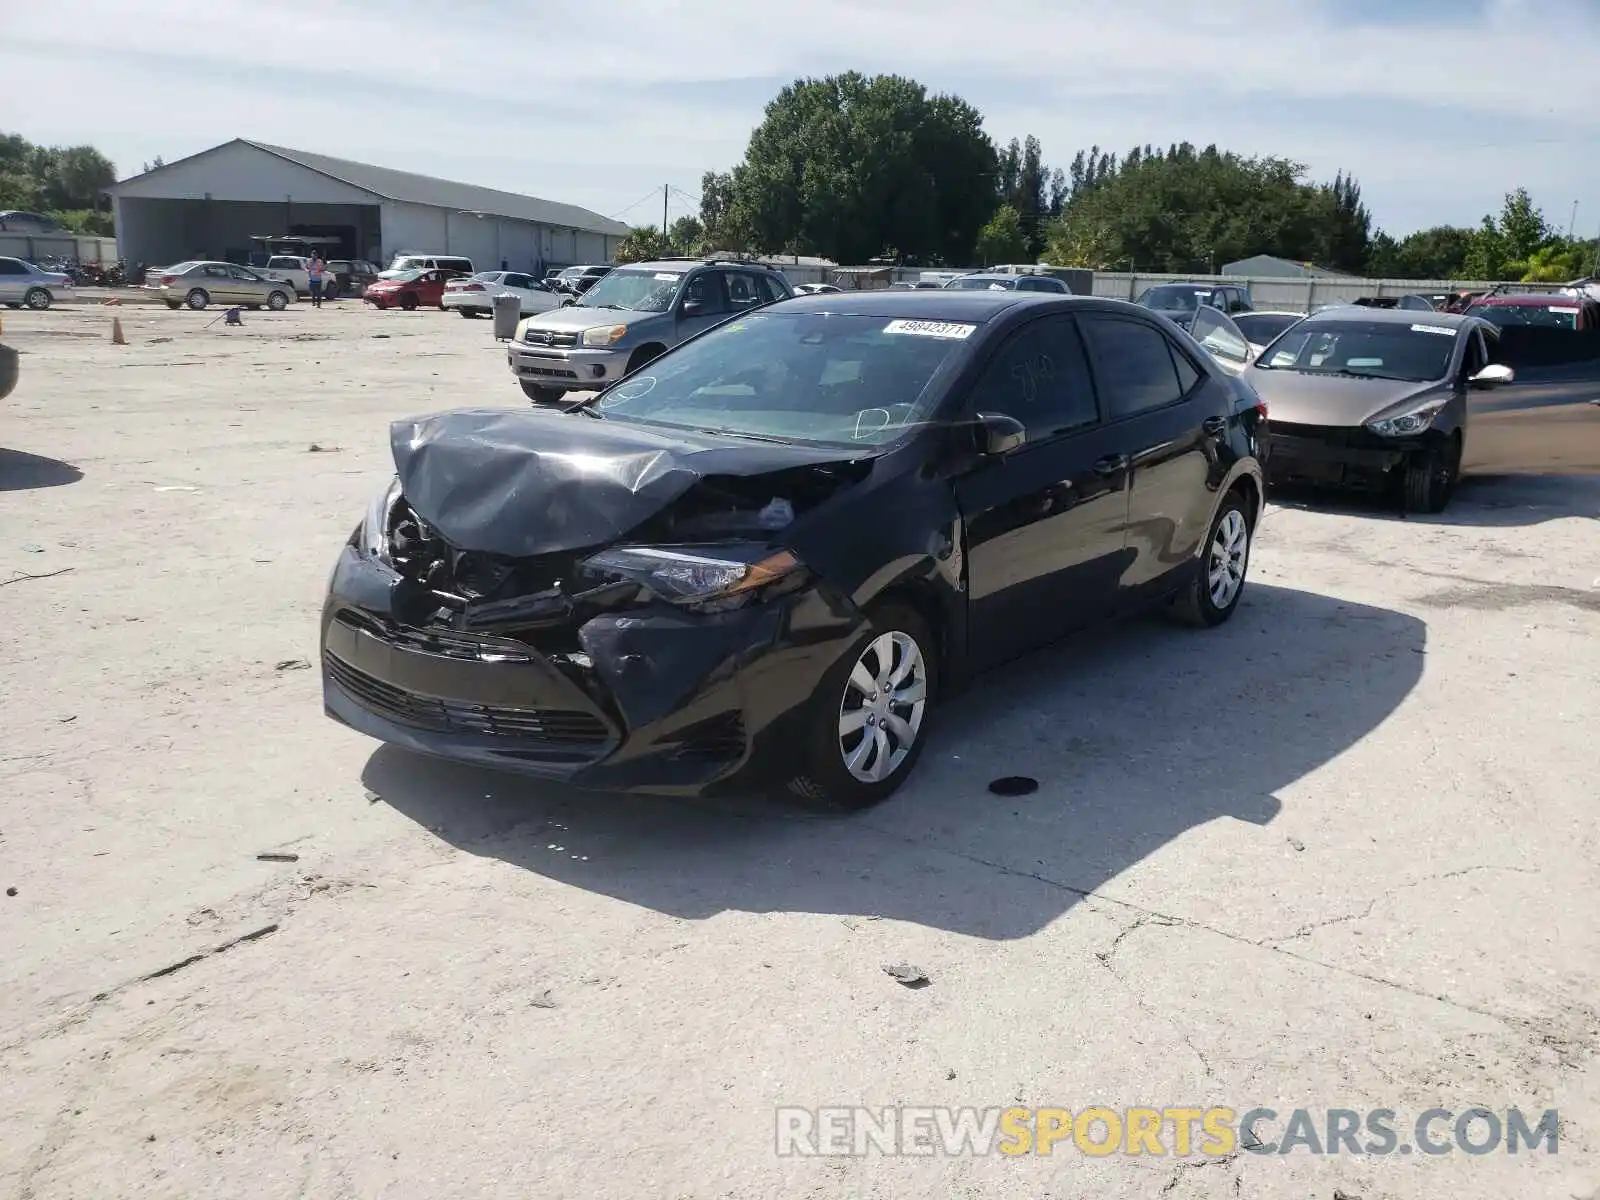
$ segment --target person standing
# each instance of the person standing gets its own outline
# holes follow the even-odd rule
[[[308,288],[313,307],[320,308],[322,303],[322,294],[325,269],[325,265],[318,252],[314,252],[308,263]]]

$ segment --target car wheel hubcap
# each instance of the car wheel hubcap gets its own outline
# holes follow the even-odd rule
[[[1234,600],[1243,584],[1248,559],[1249,543],[1248,525],[1242,513],[1236,509],[1230,509],[1219,524],[1211,546],[1208,564],[1208,585],[1212,603],[1219,609],[1227,608]]]
[[[34,308],[44,308],[48,302],[48,298],[44,293],[36,292],[29,297],[30,306]]]
[[[909,635],[898,631],[881,634],[866,646],[851,671],[841,704],[838,723],[839,748],[844,764],[852,776],[863,783],[878,783],[890,777],[902,766],[917,741],[927,702],[927,668],[920,648]]]

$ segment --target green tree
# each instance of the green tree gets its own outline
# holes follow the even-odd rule
[[[1398,262],[1393,268],[1380,272],[1369,266],[1373,274],[1383,277],[1429,280],[1448,280],[1466,277],[1465,262],[1476,235],[1473,229],[1451,226],[1438,226],[1410,233],[1398,245]]]
[[[657,226],[638,226],[633,228],[620,244],[615,255],[615,263],[622,264],[654,260],[673,253],[672,246]]]
[[[1008,204],[1001,206],[978,234],[976,248],[978,259],[984,266],[1024,261],[1029,256],[1029,247],[1021,216],[1015,208]]]
[[[977,111],[958,97],[930,94],[923,85],[903,76],[850,73],[819,79],[802,79],[783,89],[766,108],[763,121],[752,134],[743,162],[731,172],[732,202],[727,219],[747,234],[751,249],[819,254],[837,261],[864,261],[893,244],[905,258],[927,262],[963,260],[971,254],[978,232],[992,213],[997,157]]]
[[[0,134],[0,208],[21,208],[41,211],[59,220],[64,226],[86,232],[110,231],[110,214],[98,212],[104,192],[117,177],[112,162],[92,146],[50,147],[36,145],[17,134]]]
[[[747,233],[738,228],[733,215],[733,181],[730,173],[707,172],[703,173],[699,218],[707,248],[740,251],[749,249]]]
[[[1527,189],[1519,187],[1505,196],[1501,215],[1498,224],[1498,230],[1504,244],[1504,252],[1510,260],[1521,261],[1529,259],[1550,240],[1552,232],[1541,210],[1533,203]]]
[[[704,253],[708,250],[722,248],[709,246],[706,242],[704,227],[698,217],[687,215],[679,218],[670,225],[667,241],[673,252],[682,255],[696,255]]]
[[[1355,181],[1342,175],[1325,187],[1305,183],[1301,165],[1282,158],[1246,157],[1211,146],[1201,149],[1185,142],[1165,148],[1137,147],[1120,159],[1095,147],[1076,155],[1068,172],[1069,192],[1061,217],[1050,230],[1048,256],[1051,262],[1105,269],[1211,273],[1230,261],[1264,252],[1298,261],[1316,260],[1336,252],[1342,257],[1365,258],[1367,218]]]

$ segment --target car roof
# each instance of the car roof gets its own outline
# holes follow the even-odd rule
[[[787,312],[808,312],[983,324],[1008,309],[1019,306],[1115,307],[1115,302],[1095,297],[1079,297],[1050,293],[974,290],[952,290],[938,289],[846,291],[835,293],[803,293],[772,306]]]
[[[1481,319],[1462,314],[1436,312],[1421,313],[1417,310],[1395,308],[1391,309],[1372,308],[1354,305],[1343,305],[1324,309],[1305,317],[1307,323],[1316,324],[1334,320],[1357,320],[1367,323],[1386,323],[1400,325],[1408,325],[1422,321],[1435,326],[1458,328],[1479,324]]]
[[[1584,298],[1560,293],[1518,293],[1481,297],[1471,302],[1473,306],[1516,306],[1543,307],[1555,305],[1571,306]]]
[[[617,269],[630,269],[647,270],[661,273],[674,272],[687,272],[696,268],[707,266],[726,267],[735,266],[741,268],[777,274],[774,270],[763,263],[739,261],[726,259],[665,259],[619,265]]]

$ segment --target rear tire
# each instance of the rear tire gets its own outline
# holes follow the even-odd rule
[[[524,379],[518,381],[525,395],[536,405],[551,405],[559,403],[565,396],[565,392],[561,389],[546,387]]]
[[[182,305],[179,301],[171,300],[165,301],[167,307],[171,310],[176,311],[180,309]]]
[[[788,783],[788,790],[809,804],[838,811],[857,811],[882,803],[910,777],[926,743],[939,677],[937,645],[927,621],[911,606],[891,601],[868,611],[869,627],[823,678],[804,717],[802,759],[799,771]]]
[[[1406,462],[1402,484],[1405,511],[1432,514],[1442,513],[1447,507],[1453,495],[1459,475],[1460,441],[1453,438],[1447,447],[1413,455]]]
[[[52,294],[45,288],[31,288],[25,295],[23,303],[28,309],[36,311],[44,311],[51,307],[53,300]]]
[[[196,288],[190,291],[185,298],[185,303],[189,309],[196,311],[204,310],[209,303],[209,296],[204,290]]]
[[[1253,529],[1251,525],[1247,500],[1237,491],[1229,491],[1209,529],[1194,578],[1173,601],[1171,613],[1183,623],[1199,628],[1215,627],[1228,620],[1236,609],[1245,587]]]
[[[473,319],[477,318],[479,314],[474,310],[466,308],[461,308],[457,310],[462,318],[467,319]]]

